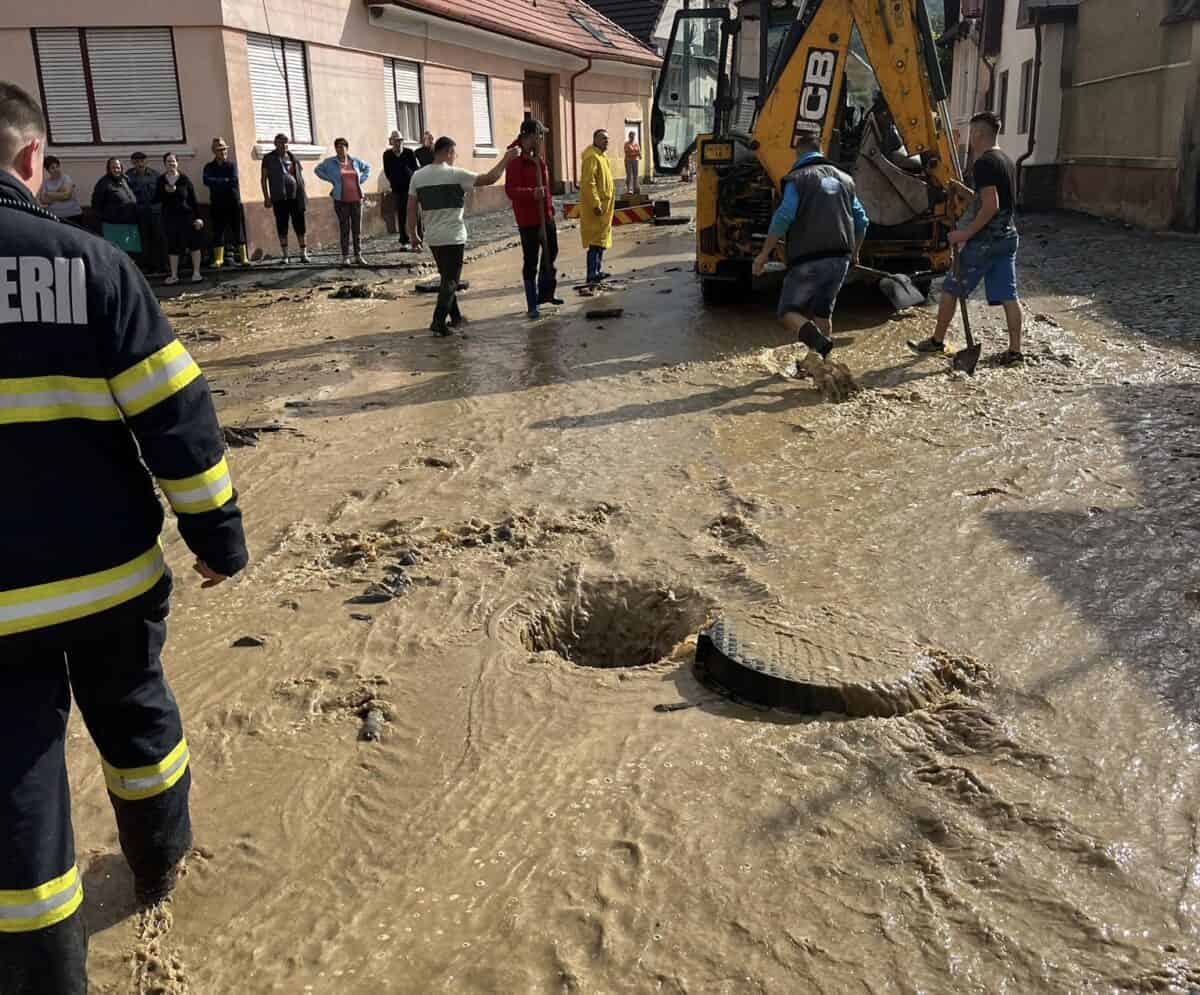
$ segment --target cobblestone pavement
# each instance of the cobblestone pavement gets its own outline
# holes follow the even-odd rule
[[[1148,232],[1113,222],[1067,213],[1026,215],[1020,225],[1022,238],[1020,261],[1024,297],[1037,292],[1055,294],[1069,299],[1062,312],[1101,323],[1113,324],[1129,332],[1168,339],[1200,342],[1200,293],[1195,278],[1200,272],[1200,238]]]

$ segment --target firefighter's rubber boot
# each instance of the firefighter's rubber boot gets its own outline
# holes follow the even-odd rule
[[[242,242],[239,248],[239,264],[244,267],[248,267],[252,264],[249,258],[247,244]]]
[[[799,341],[818,353],[822,359],[826,359],[834,347],[834,343],[822,334],[814,322],[808,321],[799,329],[798,336]]]
[[[525,279],[524,282],[525,295],[527,303],[527,317],[532,320],[540,317],[538,309],[538,294],[535,280],[531,279]]]
[[[224,246],[214,246],[212,252],[212,267],[215,269],[221,269],[224,264]]]

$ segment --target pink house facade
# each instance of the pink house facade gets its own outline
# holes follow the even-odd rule
[[[476,0],[471,4],[434,0],[371,3],[355,0],[125,0],[120,5],[46,0],[34,5],[0,7],[0,64],[3,76],[41,98],[50,123],[48,151],[60,158],[86,198],[110,156],[126,158],[140,149],[153,161],[172,151],[197,182],[214,136],[225,137],[240,168],[250,242],[271,249],[274,227],[259,195],[260,160],[277,132],[287,132],[308,168],[309,217],[315,245],[336,237],[332,211],[321,210],[328,188],[312,175],[312,165],[331,153],[334,137],[347,137],[353,152],[373,167],[367,189],[372,227],[384,227],[379,202],[389,191],[380,165],[390,131],[398,128],[415,145],[423,129],[457,139],[460,166],[486,172],[513,138],[527,113],[544,119],[550,128],[551,171],[556,184],[568,188],[577,177],[578,159],[595,129],[648,131],[652,80],[659,61],[655,54],[579,0],[540,0],[536,7],[510,0]],[[492,210],[505,205],[501,188],[478,191],[471,210]],[[617,176],[621,144],[615,140],[609,150]]]

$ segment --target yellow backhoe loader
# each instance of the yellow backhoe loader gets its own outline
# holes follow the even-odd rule
[[[655,166],[663,174],[696,171],[697,271],[707,303],[743,298],[752,289],[751,265],[764,240],[783,180],[794,164],[797,131],[800,125],[820,127],[824,156],[855,178],[858,194],[872,222],[861,254],[862,274],[903,274],[926,295],[934,275],[949,269],[950,251],[946,237],[967,202],[945,99],[946,93],[924,0],[744,0],[731,11],[728,7],[689,9],[677,13],[656,92],[652,120]]]

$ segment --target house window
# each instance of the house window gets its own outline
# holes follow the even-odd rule
[[[398,130],[407,143],[419,143],[423,128],[420,66],[416,63],[400,60],[384,59],[385,90],[389,131]]]
[[[490,81],[488,77],[483,75],[471,75],[472,102],[475,142],[476,147],[489,149],[493,147],[492,116]]]
[[[1020,106],[1019,113],[1019,134],[1026,135],[1029,131],[1032,101],[1033,59],[1024,61],[1021,72]]]
[[[185,140],[172,31],[169,27],[155,28],[69,28],[33,29],[32,35],[42,100],[48,122],[51,145],[180,142]]]
[[[307,62],[305,48],[301,42],[255,34],[247,34],[247,52],[256,135],[258,141],[269,143],[279,132],[288,135],[291,142],[299,144],[312,144],[313,136]]]
[[[1005,134],[1006,128],[1006,124],[1008,96],[1009,73],[1007,70],[1000,73],[998,92],[998,105],[994,110],[1000,118],[1001,125],[1000,132]]]

